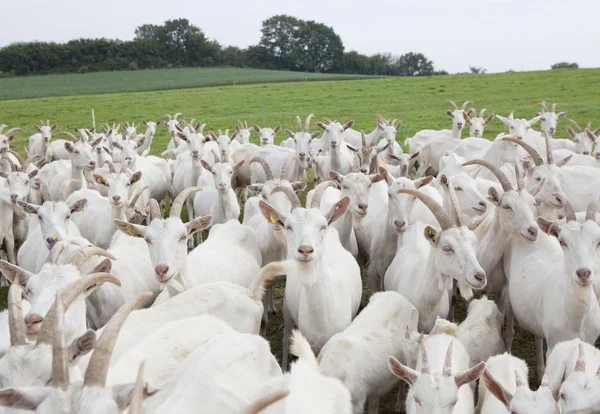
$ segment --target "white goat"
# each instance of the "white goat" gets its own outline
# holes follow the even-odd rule
[[[51,125],[48,119],[46,123],[42,120],[39,126],[34,124],[33,127],[38,132],[29,137],[29,156],[39,155],[45,157],[48,146],[51,139],[52,131],[56,129],[57,124]]]
[[[374,147],[377,143],[380,137],[382,137],[386,131],[387,123],[380,115],[376,115],[377,123],[375,129],[371,132],[365,136],[366,145]],[[360,148],[362,141],[362,135],[365,132],[360,132],[355,130],[351,128],[347,128],[343,133],[343,137],[346,144],[351,146],[354,148]]]
[[[484,130],[487,124],[489,124],[494,118],[496,114],[493,113],[484,118],[484,114],[487,108],[482,108],[480,111],[479,117],[474,116],[470,118],[468,113],[465,113],[465,119],[468,124],[470,129],[469,136],[472,137],[477,137],[482,138]],[[472,107],[469,112],[473,112],[473,115],[476,115],[476,110]]]
[[[266,127],[261,129],[257,124],[253,124],[253,130],[259,134],[259,141],[261,146],[270,145],[274,145],[275,136],[281,129],[281,124],[278,124],[274,129]]]

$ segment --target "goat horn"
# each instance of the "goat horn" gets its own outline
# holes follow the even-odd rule
[[[544,101],[542,102],[538,105],[542,108],[543,112],[549,112],[548,107],[547,109],[546,102]]]
[[[502,141],[512,142],[518,145],[519,145],[526,150],[533,159],[534,162],[536,166],[544,165],[544,161],[536,150],[528,144],[522,141],[515,138],[509,137],[504,137],[506,138],[502,138]]]
[[[158,204],[157,200],[153,199],[149,199],[150,217],[150,221],[151,221],[155,219],[161,219],[162,217],[159,204]]]
[[[9,136],[14,132],[18,132],[17,131],[24,133],[24,130],[20,128],[16,127],[15,127],[7,130],[4,134],[4,135]]]
[[[582,128],[580,126],[575,120],[571,119],[568,120],[573,123],[575,128],[576,128],[577,132],[583,132]]]
[[[280,177],[281,180],[289,180],[289,178],[288,178],[292,163],[295,161],[299,164],[300,160],[298,156],[294,154],[287,157],[284,164],[283,164]]]
[[[362,131],[361,129],[361,138],[362,146],[365,147],[367,146],[366,141],[366,136],[363,129]]]
[[[397,194],[408,194],[418,199],[424,203],[429,209],[435,217],[439,223],[443,231],[452,228],[453,226],[452,220],[450,218],[440,205],[434,199],[427,195],[421,192],[415,190],[409,189],[401,189],[397,190]]]
[[[17,346],[25,344],[25,329],[22,306],[22,296],[23,292],[21,286],[14,282],[9,288],[8,297],[8,304],[9,326],[11,346]]]
[[[95,273],[81,277],[61,291],[62,302],[66,311],[72,303],[80,294],[93,288],[105,282],[112,283],[120,287],[121,283],[118,278],[108,273]],[[42,322],[38,336],[36,346],[40,344],[52,344],[55,330],[54,325],[56,310],[54,304],[48,312]]]
[[[212,150],[211,151],[214,161],[214,163],[217,164],[221,162],[221,160],[220,160],[218,155],[214,149]]]
[[[8,148],[8,152],[12,154],[17,160],[21,166],[25,163],[25,160],[21,157],[22,156],[13,150]]]
[[[550,166],[553,162],[552,150],[550,140],[551,139],[548,133],[544,130],[541,131],[545,139],[546,150],[547,154],[547,162]]]
[[[61,389],[65,392],[68,388],[70,383],[68,364],[69,359],[67,355],[67,350],[64,325],[65,325],[65,307],[61,296],[61,292],[57,292],[55,302],[55,318],[53,327],[57,334],[53,336],[52,353],[52,387]]]
[[[169,119],[167,120],[172,120],[172,115],[168,114],[165,114],[165,116]]]
[[[578,356],[576,364],[574,370],[576,372],[585,372],[586,366],[586,362],[585,357],[584,348],[582,343],[579,343],[578,348]]]
[[[142,193],[148,189],[150,187],[148,186],[144,186],[131,200],[128,205],[128,208],[134,208],[134,207]]]
[[[11,158],[5,155],[4,154],[1,158],[0,156],[0,161],[3,160],[8,163],[11,173],[18,170],[16,166],[13,162]]]
[[[552,112],[556,112],[556,103],[553,103],[552,108]]]
[[[387,124],[387,121],[384,119],[382,115],[375,115],[379,122],[383,124]]]
[[[570,201],[566,195],[558,193],[554,193],[551,195],[555,197],[562,203],[567,222],[576,221],[576,217],[572,203]]]
[[[292,211],[297,208],[301,207],[301,202],[296,194],[291,188],[282,186],[277,186],[272,190],[270,194],[272,195],[279,192],[284,193],[288,198],[292,206],[291,209]]]
[[[480,115],[479,115],[482,119],[484,116],[484,114],[486,110],[486,108],[482,108],[480,111]]]
[[[326,117],[323,117],[322,119],[329,123],[330,123],[334,122],[330,119]]]
[[[114,256],[107,251],[99,247],[93,246],[85,246],[78,249],[71,254],[67,259],[66,264],[70,264],[74,266],[78,269],[89,259],[94,256],[98,255],[99,256],[106,257],[112,260],[117,260]]]
[[[269,394],[257,400],[244,411],[243,414],[257,414],[263,411],[264,409],[278,401],[288,396],[289,391],[284,389],[285,390],[276,391]]]
[[[274,179],[272,171],[270,166],[266,160],[261,156],[253,156],[250,160],[250,165],[255,162],[257,162],[261,164],[265,173],[267,181],[270,181]]]
[[[464,225],[461,215],[461,211],[459,202],[454,188],[452,184],[448,178],[447,184],[449,192],[454,215],[455,222],[457,227],[463,227]]]
[[[238,120],[236,124],[239,128],[240,130],[245,128],[244,127],[244,126],[241,121]]]
[[[315,116],[313,114],[309,114],[307,118],[306,119],[304,128],[304,132],[308,133],[309,131],[310,123],[311,119]]]
[[[81,180],[75,179],[69,179],[62,184],[59,190],[58,196],[58,200],[61,201],[65,201],[69,196],[75,189],[75,187],[81,185]]]
[[[42,159],[43,159],[43,157],[39,155],[35,155],[30,157],[21,165],[21,170],[24,172],[26,172],[28,166],[32,163],[35,165],[36,162]]]
[[[521,172],[518,162],[515,162],[514,165],[515,174],[517,183],[517,189],[520,193],[525,187],[524,186],[524,178]]]
[[[458,109],[457,105],[451,100],[447,100],[444,102],[450,103],[456,111]]]
[[[297,132],[302,132],[302,124],[301,120],[299,116],[294,117],[296,118],[297,128]]]
[[[190,195],[201,190],[196,187],[190,187],[185,189],[180,193],[176,197],[172,204],[170,212],[170,217],[180,217],[182,209],[184,202],[188,199]],[[188,212],[189,218],[191,221],[194,212]]]
[[[132,393],[131,401],[129,411],[130,414],[142,414],[142,404],[144,396],[144,391],[145,385],[143,379],[143,375],[145,362],[143,360],[139,366],[138,373],[134,389]]]
[[[419,337],[419,341],[421,352],[421,373],[426,374],[430,374],[430,370],[427,352],[423,340]]]
[[[175,113],[173,117],[174,120],[177,120],[178,116],[182,115],[182,113]]]
[[[107,160],[106,159],[105,164],[107,164],[109,168],[109,172],[112,174],[116,174],[116,171],[114,165],[111,160]],[[123,165],[125,165],[124,163]]]
[[[315,208],[319,209],[322,197],[325,191],[328,187],[332,187],[336,188],[337,184],[334,182],[330,180],[326,180],[319,184],[315,189],[315,191],[312,199],[310,208]]]
[[[485,160],[475,159],[462,164],[462,166],[480,165],[486,168],[496,176],[502,187],[504,192],[508,191],[513,190],[512,184],[510,182],[508,178],[501,169]]]
[[[465,101],[462,106],[461,109],[461,110],[465,111],[466,107],[469,103],[472,103],[472,101]]]
[[[80,140],[71,133],[66,131],[62,131],[58,133],[58,135],[63,136],[69,137],[70,138],[72,142],[75,142],[73,143],[80,142],[78,141]]]
[[[598,197],[594,197],[590,202],[588,205],[586,212],[585,221],[589,220],[596,221],[596,214],[598,207]]]
[[[1,124],[0,127],[0,134],[2,134],[3,129],[7,127],[7,125],[5,124]]]
[[[447,377],[452,376],[452,360],[453,346],[453,342],[450,342],[449,346],[448,347],[444,364],[443,369],[443,376]]]
[[[100,337],[97,342],[85,374],[84,382],[84,386],[94,386],[103,388],[106,384],[106,379],[111,355],[115,345],[120,330],[126,319],[131,312],[141,306],[154,295],[150,292],[145,292],[126,303],[116,312],[104,328]]]

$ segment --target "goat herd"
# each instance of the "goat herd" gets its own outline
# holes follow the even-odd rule
[[[204,133],[205,124],[168,115],[168,121],[146,122],[143,135],[130,123],[61,133],[67,140],[51,138],[57,124],[37,124],[23,159],[8,143],[20,129],[0,126],[0,234],[3,247],[0,271],[9,282],[8,308],[0,317],[0,403],[8,412],[77,413],[324,413],[378,413],[379,399],[399,384],[397,409],[412,413],[568,413],[600,406],[600,351],[593,346],[600,333],[599,227],[597,211],[600,188],[600,129],[566,126],[570,139],[555,138],[558,120],[567,114],[541,103],[541,111],[530,120],[484,114],[449,101],[452,130],[424,130],[405,140],[406,155],[395,138],[403,122],[377,116],[376,128],[368,134],[327,118],[315,124],[324,131],[310,133],[312,115],[297,121],[297,131],[284,130],[289,138],[277,146],[273,139],[282,127],[268,128],[239,122],[233,132]],[[270,316],[276,312],[271,287],[274,280],[285,278],[283,356],[280,366],[265,338]],[[535,337],[537,377],[542,384],[531,390],[527,363],[511,354],[514,318]],[[164,124],[172,137],[162,158],[149,155],[156,128]],[[452,299],[459,295],[469,302],[467,319],[456,325]],[[485,127],[497,117],[509,130],[490,140],[482,138]],[[361,270],[365,270],[370,300],[358,314],[363,294]],[[314,182],[303,209],[299,196],[311,175]],[[249,143],[252,130],[259,134],[260,146]],[[471,137],[460,139],[468,123]],[[289,352],[298,357],[288,368]],[[188,222],[180,216],[186,206]],[[540,132],[531,128],[541,120]]]

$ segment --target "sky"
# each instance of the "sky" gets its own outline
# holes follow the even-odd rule
[[[420,52],[433,61],[436,69],[443,69],[452,73],[469,71],[469,66],[484,67],[489,72],[543,70],[560,61],[577,62],[580,67],[600,67],[598,48],[600,41],[600,26],[597,22],[600,11],[600,0],[303,0],[299,1],[277,0],[104,0],[100,1],[78,0],[0,0],[3,18],[0,27],[0,47],[18,41],[44,41],[65,42],[72,39],[101,37],[128,40],[133,39],[135,27],[144,24],[160,24],[168,19],[185,18],[202,29],[207,36],[223,45],[245,47],[259,42],[262,21],[276,14],[287,14],[306,20],[314,20],[332,27],[341,38],[347,51],[354,50],[367,55],[387,52],[397,55],[409,52]]]

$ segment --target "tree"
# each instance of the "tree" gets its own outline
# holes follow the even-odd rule
[[[293,69],[299,66],[300,53],[298,41],[302,24],[304,23],[300,20],[289,15],[277,15],[263,21],[261,31],[262,35],[259,45],[265,49],[269,58],[276,69]]]
[[[574,62],[572,63],[564,62],[561,62],[551,65],[551,69],[553,70],[558,69],[564,69],[562,68],[569,69],[575,69],[579,68],[578,64]]]
[[[423,54],[411,52],[400,56],[397,62],[397,64],[403,76],[429,76],[433,75],[434,69],[433,62],[427,59]]]
[[[327,72],[338,66],[343,56],[344,47],[340,37],[335,32],[332,28],[320,23],[313,21],[308,21],[300,26],[298,42],[300,52],[300,69],[315,72]]]
[[[469,71],[470,69],[471,74],[485,74],[487,71],[487,69],[480,67],[469,66]]]

